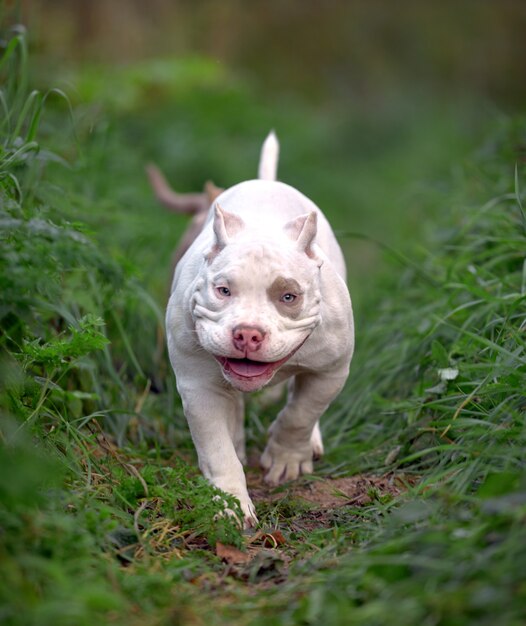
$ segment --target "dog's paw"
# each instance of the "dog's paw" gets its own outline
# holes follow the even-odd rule
[[[306,446],[290,448],[280,444],[271,437],[269,440],[260,460],[260,464],[266,472],[264,479],[268,484],[274,486],[295,479],[304,474],[312,473],[313,469],[313,449],[310,443]]]
[[[243,515],[243,529],[246,530],[251,529],[256,527],[258,523],[255,507],[248,495],[242,496],[237,495],[241,508]]]
[[[241,507],[243,512],[244,518],[243,528],[246,530],[256,528],[258,521],[256,514],[254,505],[249,498],[245,504],[241,503]]]
[[[258,523],[254,505],[248,495],[245,497],[241,497],[237,494],[231,494],[236,496],[239,501],[243,517],[242,519],[239,518],[239,514],[228,507],[225,500],[219,495],[214,496],[214,499],[222,502],[224,508],[222,512],[217,514],[214,519],[226,515],[233,517],[245,531],[256,527]]]

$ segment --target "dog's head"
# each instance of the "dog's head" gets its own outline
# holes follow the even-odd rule
[[[268,383],[276,372],[303,344],[320,321],[320,271],[321,261],[315,243],[318,216],[314,211],[288,222],[279,234],[267,239],[248,232],[239,215],[222,210],[216,203],[213,224],[214,242],[206,257],[206,270],[197,283],[192,302],[192,312],[199,344],[218,361],[228,382],[241,391],[254,391]]]

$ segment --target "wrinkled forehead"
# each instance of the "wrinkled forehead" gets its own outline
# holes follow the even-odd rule
[[[317,270],[316,264],[311,261],[306,255],[298,252],[291,246],[284,246],[272,241],[257,241],[248,243],[230,244],[214,259],[209,269],[209,274],[212,278],[220,276],[230,280],[248,280],[252,283],[261,281],[267,285],[278,276],[285,276],[292,277],[301,282],[310,281]]]

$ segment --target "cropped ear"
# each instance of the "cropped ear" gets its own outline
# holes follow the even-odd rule
[[[317,213],[313,211],[308,214],[302,215],[287,223],[284,228],[289,237],[296,241],[297,249],[301,252],[305,252],[309,258],[317,259],[317,255],[313,249],[314,240],[317,233]]]
[[[223,210],[216,201],[214,208],[213,230],[215,235],[215,241],[212,248],[206,257],[209,262],[230,242],[231,238],[243,229],[244,223],[242,219],[237,215]]]

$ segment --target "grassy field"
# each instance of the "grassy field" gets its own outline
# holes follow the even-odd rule
[[[1,62],[0,218],[0,622],[7,625],[182,624],[354,624],[404,626],[523,624],[526,618],[526,395],[526,222],[524,194],[526,117],[506,117],[476,103],[417,102],[405,97],[372,108],[314,107],[291,98],[271,99],[205,59],[148,62],[118,69],[88,67],[51,85],[28,57],[25,34],[21,31],[8,40]],[[313,476],[271,491],[263,486],[256,464],[247,471],[261,523],[255,534],[243,535],[230,518],[216,518],[221,505],[196,469],[195,456],[164,350],[163,311],[170,275],[170,257],[186,222],[156,205],[144,174],[144,164],[156,160],[179,191],[195,191],[209,178],[224,187],[254,176],[260,141],[274,127],[282,139],[281,179],[300,188],[323,208],[334,225],[347,257],[357,320],[357,350],[348,384],[322,422],[328,452]],[[265,407],[256,396],[249,404],[247,424],[250,457],[256,460],[276,407]]]

